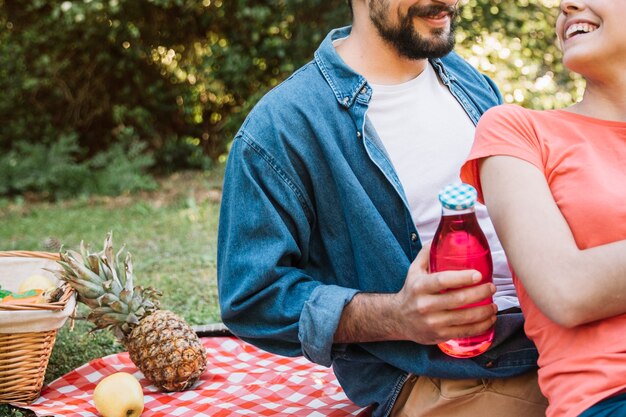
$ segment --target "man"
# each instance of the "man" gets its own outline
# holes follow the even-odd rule
[[[314,59],[264,97],[248,116],[233,143],[225,176],[218,242],[218,282],[223,321],[237,336],[261,348],[286,356],[304,355],[313,362],[332,367],[348,397],[360,405],[373,405],[373,416],[543,416],[546,404],[536,384],[536,350],[523,334],[521,313],[495,315],[496,305],[458,309],[494,294],[500,311],[518,307],[503,253],[483,206],[478,213],[493,250],[497,290],[491,283],[441,294],[441,290],[474,284],[479,276],[474,270],[427,274],[425,250],[416,258],[422,246],[431,240],[441,214],[436,192],[446,184],[458,180],[459,169],[471,147],[475,124],[482,113],[502,100],[494,85],[452,52],[457,0],[352,0],[353,26],[332,31],[316,51]],[[496,322],[496,338],[490,351],[473,359],[455,359],[444,355],[435,345],[448,339],[481,333]]]

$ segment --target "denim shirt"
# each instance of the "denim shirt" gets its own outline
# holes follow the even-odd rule
[[[436,346],[427,346],[405,341],[344,344],[332,343],[344,307],[357,292],[392,293],[402,288],[410,264],[421,248],[419,231],[415,228],[401,184],[380,140],[366,117],[372,90],[365,79],[345,64],[336,52],[331,41],[347,36],[350,31],[348,27],[331,31],[315,53],[314,59],[262,98],[250,113],[233,141],[225,174],[218,235],[218,288],[222,320],[238,337],[267,351],[286,356],[303,355],[315,363],[332,367],[347,396],[359,406],[373,405],[374,417],[387,415],[409,373],[445,378],[473,378],[506,377],[520,374],[536,367],[537,351],[524,334],[522,314],[498,315],[494,344],[487,353],[472,359],[455,359],[442,354]],[[460,103],[474,123],[490,107],[500,103],[501,98],[493,83],[452,52],[444,58],[431,61],[439,77]]]

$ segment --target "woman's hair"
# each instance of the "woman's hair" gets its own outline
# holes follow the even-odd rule
[[[347,3],[350,10],[352,13],[352,0],[347,0]]]

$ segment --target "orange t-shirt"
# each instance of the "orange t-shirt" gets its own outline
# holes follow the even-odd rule
[[[626,123],[596,119],[561,110],[535,111],[511,105],[492,108],[481,119],[477,128],[475,144],[461,174],[463,180],[475,186],[481,194],[477,164],[477,159],[495,155],[513,156],[531,163],[544,173],[555,201],[567,221],[579,248],[583,249],[626,239]],[[612,395],[626,390],[626,314],[568,329],[560,326],[548,319],[533,302],[519,281],[514,277],[521,305],[526,318],[525,331],[539,349],[539,383],[550,404],[547,413],[548,417],[576,416],[597,402]]]

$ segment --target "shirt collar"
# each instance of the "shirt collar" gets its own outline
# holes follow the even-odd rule
[[[351,26],[341,28],[332,30],[326,37],[315,53],[315,61],[325,79],[330,86],[338,102],[346,108],[351,106],[355,100],[358,94],[367,83],[364,77],[357,73],[343,61],[343,60],[338,54],[333,44],[335,40],[346,37],[350,34]]]
[[[361,75],[356,72],[344,62],[337,52],[333,44],[335,40],[347,37],[351,31],[351,26],[347,26],[330,31],[313,56],[315,61],[325,79],[330,86],[338,102],[343,106],[347,108],[352,105],[360,93],[371,94],[371,90],[367,85],[366,79]],[[430,62],[434,67],[440,77],[447,83],[448,76],[440,59],[431,59]]]

